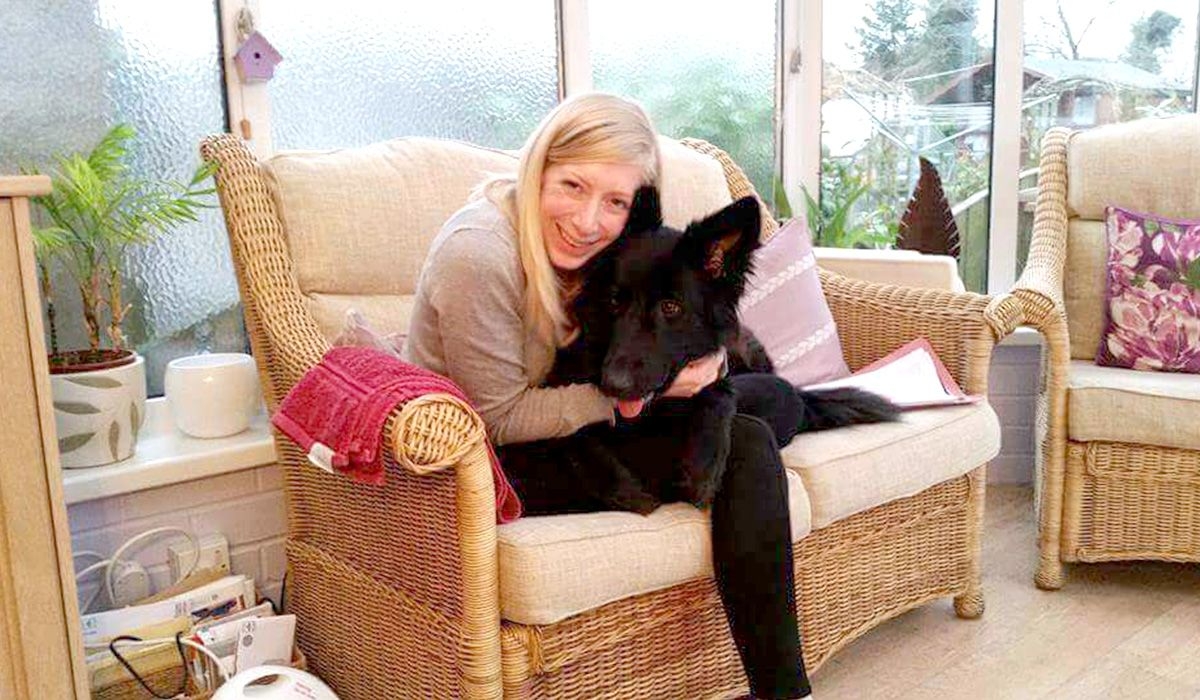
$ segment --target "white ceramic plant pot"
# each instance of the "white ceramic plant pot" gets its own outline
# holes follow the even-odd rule
[[[137,354],[133,362],[112,368],[55,374],[50,376],[61,466],[65,468],[79,468],[103,465],[127,459],[134,454],[138,432],[145,418],[146,387],[144,358]]]
[[[226,437],[244,431],[260,408],[261,400],[257,370],[253,356],[241,353],[211,353],[178,358],[168,363],[164,379],[164,390],[168,406],[174,421],[180,431],[192,437],[205,439]]]

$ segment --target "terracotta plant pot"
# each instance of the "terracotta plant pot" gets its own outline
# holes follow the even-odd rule
[[[61,353],[50,358],[52,393],[61,466],[65,468],[79,468],[103,465],[129,458],[134,453],[137,437],[145,416],[146,387],[144,358],[130,351],[99,350]]]

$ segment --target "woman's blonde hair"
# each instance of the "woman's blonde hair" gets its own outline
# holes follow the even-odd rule
[[[649,118],[638,104],[618,96],[604,93],[586,93],[564,100],[546,116],[524,145],[515,177],[496,178],[484,184],[482,192],[505,213],[517,232],[520,255],[526,278],[526,325],[545,341],[562,346],[573,334],[564,302],[562,279],[549,260],[541,228],[540,202],[543,174],[549,165],[579,163],[615,163],[639,165],[644,172],[643,184],[659,185],[661,160],[655,131]]]

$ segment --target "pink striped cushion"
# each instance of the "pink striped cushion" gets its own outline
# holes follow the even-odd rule
[[[754,254],[754,268],[739,308],[743,324],[750,329],[764,346],[776,369],[776,373],[798,387],[839,378],[850,374],[844,359],[836,326],[821,289],[808,229],[802,216],[789,221]]]

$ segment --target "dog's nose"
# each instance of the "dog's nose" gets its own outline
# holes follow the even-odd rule
[[[634,381],[632,373],[627,368],[606,368],[602,375],[602,388],[605,393],[615,396],[622,397],[627,397],[628,393],[634,388]]]

